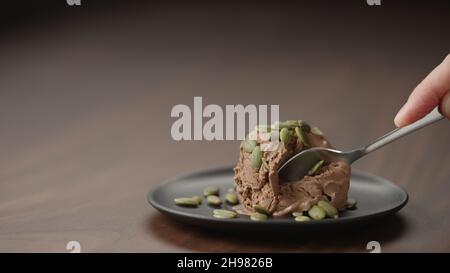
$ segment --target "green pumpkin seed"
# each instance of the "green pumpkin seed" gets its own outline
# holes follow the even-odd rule
[[[227,215],[217,214],[213,214],[214,219],[215,218],[224,219],[229,219],[234,217],[230,217]]]
[[[213,212],[215,214],[221,214],[236,215],[237,213],[233,211],[224,209],[214,209]]]
[[[220,206],[222,203],[222,201],[218,196],[214,195],[211,195],[207,196],[207,203],[210,205],[216,206]]]
[[[286,120],[288,121],[281,122],[277,122],[271,127],[277,129],[288,128],[292,128],[300,125],[298,121],[296,120]]]
[[[310,143],[306,134],[303,128],[301,126],[299,127],[295,127],[295,130],[294,128],[298,141],[300,142],[306,147],[310,147]]]
[[[323,134],[319,128],[317,127],[313,127],[312,129],[311,127],[311,132],[316,135],[322,136]]]
[[[188,206],[197,207],[198,205],[198,204],[197,200],[192,199],[194,198],[180,197],[182,198],[175,198],[174,201],[176,205],[183,206]]]
[[[347,209],[356,209],[357,207],[357,202],[356,200],[352,198],[348,198],[347,200],[347,204],[346,205]]]
[[[235,192],[235,188],[229,188],[227,191],[230,193],[234,193]]]
[[[286,128],[282,128],[280,132],[280,140],[286,145],[290,143],[291,142],[292,134],[290,130]]]
[[[193,196],[192,199],[196,201],[199,206],[202,202],[202,197],[200,196]]]
[[[303,222],[308,221],[312,220],[311,219],[310,217],[302,215],[295,217],[295,221]]]
[[[210,186],[208,187],[206,187],[203,192],[204,194],[204,196],[217,195],[219,194],[219,188]]]
[[[213,212],[213,216],[217,218],[235,218],[237,215],[237,213],[233,211],[220,209],[215,209]]]
[[[312,219],[316,220],[320,220],[325,218],[326,216],[326,212],[320,207],[316,205],[314,205],[308,212],[308,214]]]
[[[324,162],[325,161],[321,160],[315,164],[308,173],[309,176],[311,176],[315,174],[322,166]]]
[[[323,209],[326,213],[326,214],[329,218],[333,218],[338,215],[338,211],[333,205],[326,201],[319,201],[317,205]]]
[[[252,168],[256,171],[258,171],[262,163],[262,152],[259,146],[255,147],[251,155],[251,162]]]
[[[254,221],[264,221],[268,219],[268,216],[266,214],[258,213],[260,212],[256,212],[251,214],[250,219]]]
[[[269,214],[268,210],[264,207],[258,204],[257,204],[253,206],[253,209],[257,212],[267,215],[269,215]]]
[[[244,140],[242,144],[242,147],[245,152],[251,153],[257,145],[257,142],[255,140],[251,140],[247,138],[247,139]]]
[[[292,128],[300,125],[299,121],[297,120],[286,120],[284,123],[287,127]]]
[[[221,219],[229,219],[234,218],[237,216],[233,216],[225,214],[213,214],[213,217]]]
[[[236,194],[232,193],[228,193],[227,192],[226,197],[225,196],[227,202],[233,205],[236,205],[238,203],[238,199]]]
[[[303,216],[304,215],[303,212],[293,212],[292,215],[294,217]]]
[[[298,126],[298,125],[300,121],[301,120],[286,120],[285,122],[289,124],[292,124],[294,126]]]

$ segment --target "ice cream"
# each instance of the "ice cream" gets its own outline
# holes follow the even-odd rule
[[[256,129],[250,134],[256,134],[256,138],[247,139],[241,144],[239,162],[234,169],[235,173],[234,179],[239,200],[241,205],[235,209],[240,213],[249,214],[255,211],[255,206],[263,207],[274,216],[282,216],[294,211],[298,212],[307,211],[321,200],[329,201],[336,209],[344,209],[346,205],[351,170],[348,164],[341,162],[328,162],[318,163],[317,168],[311,173],[298,181],[286,183],[280,183],[278,175],[278,168],[288,159],[303,150],[313,147],[333,147],[317,128],[311,128],[307,123],[300,121],[287,121],[274,126]],[[275,131],[281,140],[273,151],[261,151],[261,147],[270,140],[259,136],[265,134],[273,134]]]

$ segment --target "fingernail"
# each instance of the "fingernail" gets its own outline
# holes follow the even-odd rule
[[[403,123],[403,118],[406,107],[406,103],[405,103],[398,112],[394,119],[394,122],[397,127],[401,127]]]
[[[441,113],[448,119],[450,119],[450,93],[448,93],[444,98],[441,103],[440,108]]]

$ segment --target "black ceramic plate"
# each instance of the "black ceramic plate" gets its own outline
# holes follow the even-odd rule
[[[203,189],[208,186],[216,186],[220,188],[221,198],[233,184],[233,172],[232,167],[219,169],[204,171],[181,176],[170,181],[164,183],[148,194],[148,200],[152,206],[161,212],[184,222],[199,226],[212,227],[216,229],[237,230],[279,231],[286,230],[304,231],[311,230],[348,227],[370,222],[374,223],[384,217],[393,214],[399,210],[407,203],[408,195],[403,189],[384,179],[353,169],[350,184],[349,197],[356,199],[358,203],[358,208],[354,210],[348,210],[340,214],[340,219],[326,219],[318,221],[296,222],[291,217],[285,218],[272,218],[263,222],[251,221],[248,216],[241,215],[233,219],[217,219],[212,216],[214,207],[208,206],[205,201],[197,208],[181,207],[174,204],[174,197],[188,197],[196,195],[202,195]],[[228,204],[223,204],[221,208],[232,209]]]

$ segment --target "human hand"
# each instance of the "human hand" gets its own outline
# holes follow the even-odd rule
[[[397,127],[402,127],[412,123],[420,119],[429,113],[437,106],[439,106],[440,112],[448,119],[450,119],[450,53],[440,65],[435,68],[412,92],[404,106],[400,109],[395,118],[394,121]]]

